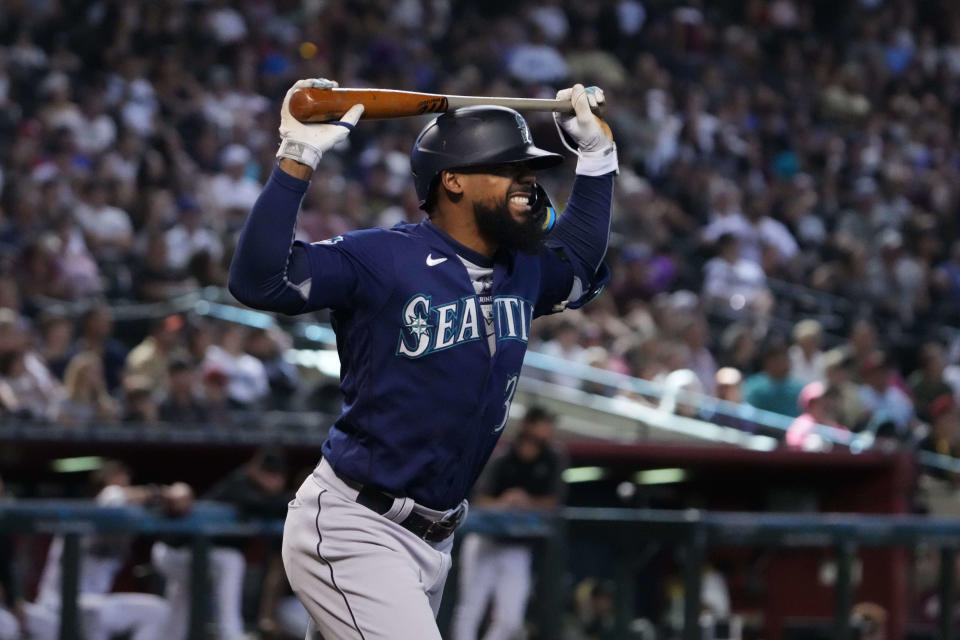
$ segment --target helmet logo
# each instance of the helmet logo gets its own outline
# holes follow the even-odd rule
[[[515,115],[517,123],[519,129],[521,133],[521,137],[524,143],[528,144],[532,144],[532,138],[527,124],[523,117],[519,113]]]

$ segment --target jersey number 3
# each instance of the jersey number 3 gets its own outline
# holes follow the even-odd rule
[[[518,374],[513,374],[507,381],[504,394],[504,412],[502,420],[494,429],[494,433],[502,431],[508,422],[511,405],[516,392],[519,378]]]

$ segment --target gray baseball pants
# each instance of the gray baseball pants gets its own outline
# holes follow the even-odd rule
[[[441,640],[435,618],[451,563],[452,535],[440,543],[428,543],[398,524],[413,510],[429,517],[441,517],[443,513],[426,509],[407,499],[396,499],[389,513],[381,515],[355,502],[358,491],[339,479],[325,460],[305,481],[290,504],[284,530],[282,554],[285,569],[292,588],[313,619],[307,640]]]

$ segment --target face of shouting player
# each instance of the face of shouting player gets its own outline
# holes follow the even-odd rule
[[[508,164],[486,167],[470,168],[465,193],[472,201],[474,216],[478,231],[486,240],[507,249],[513,249],[528,253],[536,253],[541,246],[545,235],[541,220],[535,216],[529,205],[529,198],[536,182],[533,171],[526,164]]]

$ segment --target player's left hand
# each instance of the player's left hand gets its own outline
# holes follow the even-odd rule
[[[600,107],[606,102],[602,89],[595,87],[584,88],[580,83],[570,88],[561,90],[556,95],[557,100],[570,100],[574,109],[573,113],[554,113],[554,118],[563,139],[565,134],[577,144],[576,152],[580,157],[577,173],[588,175],[602,175],[618,170],[616,148],[611,129],[607,123],[593,113],[593,109]]]

